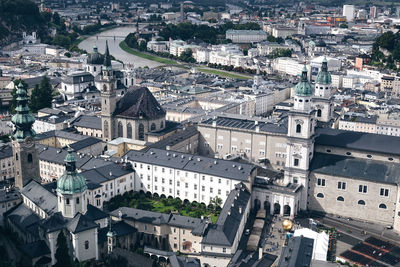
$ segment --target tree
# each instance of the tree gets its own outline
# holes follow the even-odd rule
[[[342,23],[342,25],[341,23],[339,27],[342,28],[348,28],[348,24],[344,23]]]
[[[57,267],[70,267],[72,266],[68,248],[66,238],[62,230],[60,232],[57,238],[57,247],[55,255],[56,263],[54,266]]]
[[[292,53],[293,52],[289,49],[281,48],[277,48],[275,49],[269,54],[269,58],[273,58],[272,59],[280,57],[291,57]]]
[[[32,112],[36,113],[39,110],[43,108],[49,107],[49,109],[52,105],[52,98],[53,100],[52,93],[52,87],[49,80],[45,75],[40,82],[40,86],[36,85],[32,92],[29,105]]]
[[[222,203],[222,199],[217,196],[216,197],[211,199],[210,201],[210,205],[211,203],[214,207],[214,212],[216,212],[218,208],[221,208]]]

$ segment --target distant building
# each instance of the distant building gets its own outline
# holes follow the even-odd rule
[[[257,43],[266,40],[268,36],[266,32],[259,30],[227,30],[226,33],[226,39],[230,39],[234,43]]]
[[[353,5],[344,5],[343,8],[343,16],[345,16],[347,21],[350,22],[352,22],[354,20],[355,14],[355,6]]]

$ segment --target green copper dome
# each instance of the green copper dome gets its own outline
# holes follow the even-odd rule
[[[322,66],[321,70],[318,74],[316,79],[316,83],[319,84],[331,84],[331,75],[328,71],[327,60],[325,56],[322,63]]]
[[[12,123],[15,125],[15,129],[11,137],[15,140],[22,141],[29,137],[35,137],[36,135],[35,131],[31,128],[35,120],[31,114],[28,105],[28,98],[27,93],[21,81],[17,87],[16,96],[17,94],[17,107],[15,108],[16,112],[11,119]]]
[[[302,71],[301,80],[295,87],[294,92],[296,96],[312,96],[313,94],[313,89],[311,84],[309,83],[307,75],[307,69],[305,65]]]
[[[74,194],[84,192],[87,188],[85,178],[80,174],[76,170],[76,161],[75,156],[73,153],[73,149],[69,147],[68,153],[64,161],[66,162],[66,170],[64,174],[58,179],[57,184],[57,191],[63,194]]]

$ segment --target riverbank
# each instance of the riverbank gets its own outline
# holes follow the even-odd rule
[[[249,79],[253,78],[251,76],[247,76],[238,74],[235,73],[222,71],[208,68],[197,68],[198,71],[205,73],[217,75],[222,77],[238,79]]]
[[[167,65],[173,65],[176,67],[183,67],[185,66],[176,61],[169,59],[161,57],[144,52],[139,51],[135,49],[128,47],[128,45],[124,42],[126,41],[123,41],[119,43],[120,48],[126,52],[145,59],[154,61]],[[205,67],[196,67],[197,70],[204,73],[217,75],[223,77],[227,78],[242,79],[250,79],[253,77],[249,76],[243,75],[230,72],[207,68]]]
[[[179,65],[183,66],[181,64],[175,61],[157,56],[153,55],[130,48],[125,42],[126,41],[123,41],[119,43],[120,48],[126,52],[145,59],[154,61],[167,65]]]

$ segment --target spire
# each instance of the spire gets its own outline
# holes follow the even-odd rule
[[[70,147],[68,147],[68,153],[65,159],[64,160],[66,163],[66,171],[69,173],[74,173],[76,170],[76,159],[73,153],[74,151],[74,149]]]
[[[29,137],[35,137],[36,135],[35,131],[31,128],[35,120],[33,116],[30,114],[30,110],[28,106],[28,98],[26,90],[21,81],[17,87],[17,92],[16,90],[17,98],[17,106],[15,110],[16,114],[12,117],[11,122],[15,125],[15,129],[12,136],[13,140],[22,141]]]
[[[76,159],[74,154],[74,150],[70,147],[68,149],[68,153],[65,158],[64,162],[66,163],[66,170],[62,176],[57,180],[57,191],[63,194],[72,194],[84,192],[87,188],[85,178],[81,174],[76,171]]]
[[[104,67],[109,68],[111,68],[111,59],[108,46],[108,41],[106,41],[106,46],[104,58],[104,64],[103,62]]]
[[[304,97],[307,96],[307,97],[312,95],[313,94],[313,90],[311,85],[308,80],[307,69],[306,65],[304,65],[301,76],[301,80],[299,82],[295,87],[295,89],[294,91],[296,96],[300,96]]]
[[[308,82],[308,78],[307,73],[308,71],[306,66],[305,64],[302,70],[301,81],[304,82]]]
[[[326,57],[325,56],[322,62],[322,66],[320,71],[317,76],[316,81],[317,84],[331,84],[331,75],[328,71],[328,62]]]

